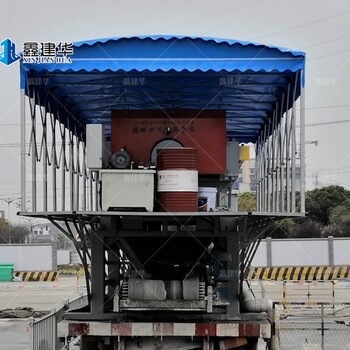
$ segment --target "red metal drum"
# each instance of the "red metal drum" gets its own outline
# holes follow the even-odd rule
[[[158,168],[157,175],[157,205],[158,211],[177,212],[195,212],[198,208],[198,153],[197,149],[191,148],[166,148],[158,150],[157,159],[157,164]]]

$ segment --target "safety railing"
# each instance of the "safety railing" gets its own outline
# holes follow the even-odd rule
[[[287,306],[290,301],[296,302],[297,301],[304,303],[327,302],[335,303],[335,288],[338,281],[283,281],[282,288],[282,292],[283,298],[282,300]]]
[[[264,298],[266,297],[280,303],[284,309],[295,306],[299,309],[299,305],[303,305],[312,306],[322,302],[333,303],[342,301],[346,302],[348,299],[349,291],[348,286],[337,280],[323,281],[276,281],[276,282],[257,280],[249,282],[254,295],[258,298]]]
[[[68,303],[68,310],[73,310],[81,308],[87,305],[88,305],[88,297],[85,293],[85,295],[81,295],[79,298],[75,299]]]
[[[58,343],[57,338],[57,323],[61,321],[65,310],[66,306],[64,306],[57,311],[54,309],[51,310],[50,314],[36,321],[32,316],[29,320],[29,350],[57,350]]]
[[[63,320],[63,315],[65,311],[70,310],[76,309],[87,305],[88,300],[86,295],[81,295],[81,296],[69,302],[68,301],[58,310],[52,309],[50,313],[42,318],[38,319],[31,317],[29,320],[29,350],[59,350],[68,349],[67,344],[65,343],[60,343],[57,334],[57,324]]]
[[[310,350],[320,350],[345,349],[349,348],[349,335],[350,303],[317,303],[312,306],[305,303],[274,303],[274,311],[273,322],[274,328],[273,337],[271,343],[271,350],[301,349]]]

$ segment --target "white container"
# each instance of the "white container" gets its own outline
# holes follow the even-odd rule
[[[154,191],[154,184],[155,170],[135,170],[129,169],[121,170],[109,169],[107,170],[101,170],[100,173],[102,184],[102,210],[106,211],[109,207],[130,208],[136,208],[143,207],[147,209],[147,211],[153,211]]]
[[[212,209],[216,207],[216,200],[217,188],[213,187],[199,187],[198,190],[198,210],[201,211],[210,211],[210,209]]]

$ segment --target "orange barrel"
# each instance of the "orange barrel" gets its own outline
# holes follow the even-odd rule
[[[157,165],[158,169],[157,174],[157,206],[159,211],[178,212],[194,212],[198,210],[198,153],[197,149],[191,148],[164,148],[157,151]]]

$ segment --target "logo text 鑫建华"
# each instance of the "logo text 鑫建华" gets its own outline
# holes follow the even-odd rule
[[[23,43],[22,52],[22,59],[23,63],[41,63],[46,64],[55,63],[53,64],[62,63],[71,63],[72,61],[70,57],[74,52],[74,48],[72,43],[65,42],[61,42],[57,44],[53,42],[42,42],[40,43],[32,41],[28,41]]]

